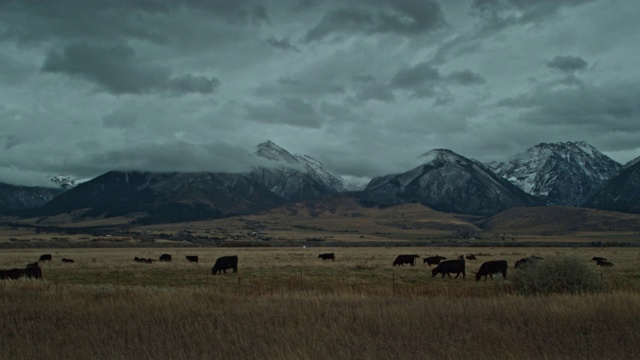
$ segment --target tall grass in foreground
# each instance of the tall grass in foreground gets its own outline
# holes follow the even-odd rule
[[[182,287],[155,287],[71,285],[54,285],[47,282],[18,281],[0,284],[0,359],[360,359],[399,359],[414,358],[439,359],[639,359],[640,355],[640,294],[636,292],[521,297],[504,293],[488,296],[464,296],[464,294],[368,293],[342,287],[331,292],[291,288],[267,292],[248,292],[243,288],[214,289],[202,286]]]

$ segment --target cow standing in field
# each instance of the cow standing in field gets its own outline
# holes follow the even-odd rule
[[[5,279],[12,280],[16,280],[22,277],[37,279],[42,279],[42,272],[38,264],[39,263],[32,263],[27,265],[24,269],[17,268],[5,270],[0,270],[0,279],[5,280]]]
[[[48,262],[52,261],[52,255],[50,254],[44,254],[40,256],[39,261],[39,262],[50,261]]]
[[[212,275],[216,275],[222,273],[226,274],[226,269],[233,269],[234,274],[237,272],[238,256],[232,255],[234,256],[227,256],[219,257],[216,261],[211,271]]]
[[[167,262],[171,262],[172,260],[172,258],[170,254],[163,254],[159,257],[159,261]]]
[[[334,253],[324,253],[319,255],[318,254],[318,258],[320,258],[324,261],[326,260],[330,260],[334,261],[335,260],[335,256]]]
[[[489,261],[482,264],[480,268],[476,274],[476,279],[478,282],[483,275],[487,281],[487,275],[493,279],[492,274],[502,273],[503,276],[506,280],[507,273],[507,269],[508,265],[506,260],[497,260],[493,261]]]
[[[401,266],[405,264],[409,264],[411,266],[415,266],[415,259],[421,257],[418,255],[398,255],[394,261],[392,266]]]
[[[191,256],[187,255],[186,258],[189,262],[193,262],[197,263],[199,259],[198,260],[198,256]]]
[[[438,274],[442,274],[442,278],[444,278],[445,274],[451,279],[451,273],[455,273],[457,278],[461,273],[464,280],[465,276],[465,263],[464,259],[457,259],[455,260],[447,260],[440,263],[437,267],[432,270],[432,277],[434,277]]]
[[[442,260],[446,260],[448,258],[441,256],[437,255],[435,256],[427,257],[423,259],[423,263],[427,263],[431,268],[431,265],[435,265],[440,264],[440,263]]]

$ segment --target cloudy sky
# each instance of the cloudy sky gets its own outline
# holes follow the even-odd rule
[[[503,160],[541,142],[586,141],[622,164],[640,155],[640,2],[624,0],[414,0],[192,0],[59,0],[4,0],[0,2],[0,182],[25,185],[43,185],[48,175],[67,174],[80,178],[93,177],[110,170],[193,171],[244,171],[254,163],[251,155],[256,145],[269,139],[293,153],[311,155],[334,172],[355,181],[407,170],[419,164],[418,156],[433,148],[446,148],[480,161]]]

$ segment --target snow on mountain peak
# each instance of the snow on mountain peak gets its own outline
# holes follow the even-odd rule
[[[269,140],[258,145],[255,154],[266,159],[273,161],[283,161],[292,164],[299,163],[298,158]]]
[[[419,156],[419,159],[423,161],[425,165],[431,163],[435,161],[444,162],[454,162],[463,158],[451,150],[445,149],[433,149]]]
[[[358,187],[337,176],[326,170],[321,162],[307,155],[292,154],[269,140],[259,144],[255,153],[258,156],[277,163],[276,167],[270,176],[266,176],[266,168],[260,171],[262,179],[270,178],[266,180],[268,187],[273,189],[287,184],[286,187],[297,187],[304,182],[301,176],[294,175],[297,172],[305,174],[316,182],[332,189],[337,192],[353,191],[358,189]],[[276,193],[291,192],[296,192],[288,190],[280,190]],[[298,181],[293,180],[297,177]]]
[[[79,180],[69,175],[64,175],[61,174],[57,175],[52,175],[47,177],[50,181],[62,188],[67,189],[72,188],[82,183],[91,180],[89,179],[83,179]]]
[[[547,197],[550,204],[579,206],[597,186],[618,171],[620,164],[601,153],[594,147],[584,141],[570,142],[541,143],[513,157],[509,161],[501,163],[487,163],[495,172],[531,195]]]

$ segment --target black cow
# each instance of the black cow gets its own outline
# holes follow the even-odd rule
[[[603,257],[594,257],[593,256],[592,261],[600,262],[607,261],[607,259]]]
[[[475,260],[477,259],[475,255],[474,254],[470,254],[465,257],[468,260]]]
[[[442,274],[442,278],[444,278],[445,274],[451,278],[450,273],[456,273],[456,280],[461,273],[465,279],[465,263],[464,259],[457,259],[455,260],[447,260],[440,263],[437,267],[432,270],[432,277],[434,277],[438,274]]]
[[[24,276],[28,278],[41,279],[42,277],[42,272],[37,262],[35,263],[27,264],[26,268],[23,271]]]
[[[530,265],[534,264],[538,261],[542,260],[544,258],[537,256],[533,256],[528,258],[523,258],[515,262],[514,268],[521,268]]]
[[[62,258],[61,261],[67,263],[72,263],[75,261],[72,259],[66,258]]]
[[[52,255],[50,254],[44,254],[40,256],[39,261],[41,262],[48,261],[52,261]]]
[[[5,270],[0,270],[0,279],[4,280],[5,279],[16,280],[22,277],[33,278],[38,279],[42,278],[42,273],[40,268],[36,262],[32,264],[28,264],[24,269],[17,268]]]
[[[213,266],[211,271],[213,276],[221,273],[222,271],[225,275],[227,269],[233,269],[234,274],[237,272],[238,256],[232,255],[234,256],[223,256],[218,258]]]
[[[172,261],[172,258],[170,254],[163,254],[159,257],[159,261],[170,262]]]
[[[324,261],[326,260],[330,260],[334,261],[335,260],[335,256],[334,253],[324,253],[319,255],[318,254],[318,258],[320,258]]]
[[[187,255],[186,258],[189,262],[193,262],[197,263],[199,259],[198,260],[198,256],[191,256]]]
[[[440,264],[440,263],[442,260],[446,260],[448,258],[441,256],[437,255],[435,256],[427,257],[423,259],[423,263],[427,263],[431,268],[431,265],[435,265]]]
[[[599,261],[595,264],[599,266],[610,267],[614,265],[612,262],[606,261]]]
[[[482,264],[480,268],[476,274],[476,279],[478,282],[483,275],[487,281],[487,275],[493,279],[492,274],[502,273],[504,279],[506,279],[507,273],[507,269],[508,265],[506,260],[497,260],[493,261],[488,261]]]
[[[143,263],[153,263],[154,260],[150,258],[144,258],[134,257],[134,261],[136,262]]]
[[[401,266],[405,264],[409,264],[410,266],[414,266],[415,264],[415,259],[417,258],[421,258],[419,257],[421,256],[413,254],[415,255],[398,255],[394,261],[392,266]]]

